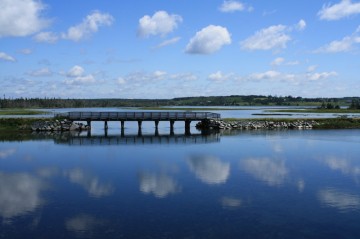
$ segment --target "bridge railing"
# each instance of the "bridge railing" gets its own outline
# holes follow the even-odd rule
[[[71,120],[123,120],[127,121],[132,120],[161,120],[192,120],[215,119],[220,119],[220,114],[209,112],[69,112],[59,115],[67,118]]]

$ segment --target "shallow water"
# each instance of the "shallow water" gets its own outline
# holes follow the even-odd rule
[[[128,127],[122,137],[114,126],[106,135],[99,129],[89,136],[85,133],[72,135],[33,135],[9,140],[4,136],[0,145],[0,238],[360,238],[360,230],[358,223],[360,219],[360,130],[254,131],[235,131],[219,134],[204,135],[192,128],[192,135],[183,135],[181,126],[175,127],[175,135],[168,135],[166,124],[160,128],[160,135],[155,137],[150,126],[139,136],[134,128]]]

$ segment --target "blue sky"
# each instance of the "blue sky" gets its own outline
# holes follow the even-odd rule
[[[168,98],[193,96],[240,95],[260,94],[265,95],[315,97],[329,97],[360,96],[360,1],[350,0],[294,0],[290,1],[276,0],[271,1],[255,0],[151,0],[114,1],[82,0],[0,0],[0,91],[1,97],[15,97],[106,98]]]

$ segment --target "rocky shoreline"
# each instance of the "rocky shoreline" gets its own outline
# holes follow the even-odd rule
[[[282,121],[275,121],[267,120],[269,121],[246,120],[239,120],[226,122],[222,120],[216,120],[211,119],[199,122],[196,126],[199,129],[246,129],[250,130],[261,129],[312,129],[315,125],[315,127],[321,124],[313,120],[299,120],[290,122]]]
[[[37,121],[33,123],[32,123],[31,127],[32,131],[59,131],[57,132],[64,131],[85,131],[90,129],[90,127],[86,125],[85,124],[72,122],[73,121],[64,120],[58,121],[60,120],[56,120],[54,121]]]

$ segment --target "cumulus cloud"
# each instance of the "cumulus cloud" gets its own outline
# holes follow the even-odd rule
[[[200,179],[203,182],[207,184],[222,184],[226,182],[230,174],[230,164],[223,162],[216,157],[208,156],[192,156],[187,160],[190,170],[195,173],[196,177]]]
[[[297,30],[301,31],[305,29],[307,25],[305,21],[306,20],[301,19],[296,26]]]
[[[278,78],[282,75],[280,72],[276,71],[269,70],[271,71],[268,71],[260,73],[254,73],[249,76],[249,79],[252,80],[270,80]]]
[[[5,61],[15,62],[16,60],[15,58],[3,52],[0,52],[0,60]]]
[[[35,70],[28,73],[28,75],[35,77],[41,77],[52,76],[53,74],[53,72],[48,68],[40,68],[42,69]]]
[[[234,74],[225,74],[220,71],[216,71],[218,72],[213,73],[208,76],[208,80],[216,82],[221,82],[229,80],[233,75]]]
[[[171,32],[173,32],[183,20],[181,16],[174,14],[169,14],[165,11],[158,11],[152,16],[146,15],[139,19],[138,34],[138,36],[143,37],[148,37],[152,35],[157,35],[164,36]]]
[[[79,24],[75,26],[69,28],[67,32],[62,34],[62,38],[74,41],[79,41],[84,39],[90,36],[98,31],[100,27],[105,26],[111,26],[114,21],[114,17],[107,13],[103,13],[99,11],[94,11],[84,19],[83,19],[82,23]]]
[[[190,41],[186,47],[185,53],[196,54],[211,54],[221,49],[225,45],[231,44],[231,36],[227,28],[221,26],[209,25],[196,33],[196,34]]]
[[[266,50],[277,49],[282,48],[282,49],[287,47],[287,44],[291,39],[290,35],[287,34],[287,31],[289,31],[289,28],[283,25],[274,25],[256,32],[254,35],[248,38],[241,42],[240,43],[242,49],[249,50]]]
[[[43,11],[46,7],[41,1],[35,0],[2,0],[0,3],[1,14],[0,17],[0,37],[18,37],[27,36],[35,33],[41,30],[46,27],[50,24],[50,20],[40,17],[43,15]]]
[[[315,53],[331,53],[348,52],[354,49],[356,44],[360,44],[360,25],[355,32],[351,35],[350,36],[346,36],[341,40],[336,40],[316,50]]]
[[[88,173],[81,169],[73,169],[66,172],[65,173],[65,174],[69,179],[72,182],[81,185],[91,196],[98,197],[102,197],[107,196],[112,194],[114,190],[113,186],[109,184],[105,184],[99,181],[99,179],[95,176],[89,173]]]
[[[237,1],[231,0],[225,0],[221,6],[219,7],[219,11],[227,13],[229,12],[242,11],[246,11],[244,10],[251,11],[254,9],[251,7],[245,7],[247,6],[243,3]]]
[[[336,208],[343,211],[356,210],[360,209],[360,197],[357,195],[352,194],[338,190],[339,189],[327,188],[329,189],[324,189],[319,191],[318,193],[318,197],[321,202],[326,206]]]
[[[80,66],[76,65],[70,69],[67,73],[66,76],[69,78],[64,82],[70,85],[79,85],[84,84],[93,83],[96,81],[94,76],[92,74],[86,75],[84,74],[85,72],[84,68]]]
[[[154,196],[159,198],[163,198],[169,195],[169,194],[173,194],[179,192],[180,188],[177,182],[171,177],[167,175],[163,174],[148,173],[144,172],[139,174],[140,187],[140,191],[146,194],[154,194]]]
[[[41,32],[37,34],[32,38],[37,42],[44,43],[56,43],[59,39],[59,35],[53,32]]]
[[[0,172],[0,216],[6,219],[9,219],[16,216],[23,215],[29,212],[36,210],[43,202],[41,198],[41,192],[46,188],[43,182],[37,178],[29,174],[24,173],[10,174]]]
[[[333,20],[337,20],[354,15],[359,14],[360,14],[360,2],[354,3],[350,0],[342,0],[341,2],[333,5],[327,4],[328,5],[323,5],[322,9],[318,12],[318,15],[321,20],[326,20],[330,21]]]
[[[249,173],[255,177],[255,178],[265,182],[270,186],[277,186],[283,184],[288,174],[288,170],[285,166],[284,162],[277,160],[273,160],[269,158],[251,158],[245,160],[241,162],[242,167]]]

